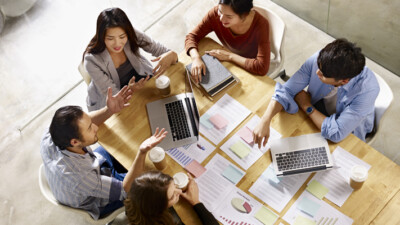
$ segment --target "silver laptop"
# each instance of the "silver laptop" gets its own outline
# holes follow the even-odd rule
[[[199,129],[199,115],[190,79],[186,73],[185,78],[185,93],[154,101],[146,104],[147,112],[152,132],[153,134],[158,126],[160,128],[165,128],[168,133],[166,138],[158,145],[166,150],[194,143],[198,141]]]
[[[327,141],[321,135],[321,133],[313,133],[315,134],[310,134],[292,137],[271,140],[271,154],[273,163],[273,167],[277,176],[293,175],[294,174],[315,172],[328,169],[333,168],[333,162]]]

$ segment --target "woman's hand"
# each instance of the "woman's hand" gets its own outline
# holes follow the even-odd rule
[[[142,143],[139,148],[142,153],[146,153],[151,149],[161,142],[166,136],[168,132],[164,130],[166,129],[162,128],[160,132],[158,127],[154,134],[150,137],[144,141]]]
[[[199,191],[198,186],[196,182],[191,175],[191,174],[188,173],[189,178],[188,189],[180,195],[184,198],[193,206],[199,203],[200,203],[199,198]]]
[[[132,93],[144,87],[145,83],[149,80],[150,76],[145,77],[147,78],[142,78],[137,82],[135,82],[135,76],[133,76],[130,80],[128,84],[129,88],[131,89]]]
[[[155,78],[156,78],[161,75],[173,64],[177,61],[177,54],[173,51],[169,51],[156,58],[151,60],[153,62],[157,62],[158,60],[158,63],[153,70],[153,74]]]
[[[204,63],[201,58],[202,57],[195,57],[193,60],[191,70],[191,75],[193,80],[197,83],[201,82],[202,78],[202,75],[205,75],[206,71],[206,67]]]
[[[231,61],[231,55],[232,53],[228,51],[220,49],[213,49],[215,50],[207,51],[205,53],[210,55],[216,58],[220,61]]]

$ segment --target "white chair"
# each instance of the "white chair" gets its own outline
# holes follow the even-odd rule
[[[377,131],[378,133],[380,129],[380,125],[381,125],[384,118],[385,113],[391,104],[393,100],[393,93],[390,87],[389,86],[382,77],[375,73],[378,83],[379,83],[380,91],[375,102],[375,115],[374,128],[373,132],[366,136],[366,142],[370,145],[375,141],[377,136]]]
[[[91,80],[90,74],[88,73],[83,64],[83,62],[81,62],[78,67],[78,70],[83,78],[83,79],[86,83],[88,85],[90,84]]]
[[[266,9],[255,6],[254,9],[267,19],[269,23],[269,36],[270,40],[271,58],[270,66],[269,70],[267,74],[270,78],[274,79],[278,77],[279,73],[282,69],[284,64],[284,42],[285,24],[283,20],[277,15],[273,12],[268,9]]]
[[[43,164],[41,164],[39,168],[39,183],[40,189],[45,198],[50,202],[55,205],[59,207],[63,207],[64,209],[74,213],[81,216],[85,218],[88,223],[97,225],[98,224],[111,224],[111,223],[117,216],[125,211],[125,207],[121,207],[105,217],[102,218],[98,220],[94,220],[86,211],[66,206],[59,203],[58,202],[54,196],[48,184]]]

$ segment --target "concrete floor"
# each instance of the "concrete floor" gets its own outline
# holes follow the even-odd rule
[[[52,205],[40,193],[38,182],[38,168],[42,162],[39,151],[40,138],[48,125],[56,109],[65,105],[81,105],[85,110],[86,86],[77,69],[82,57],[82,52],[94,33],[97,15],[105,8],[116,6],[125,10],[134,26],[144,31],[152,37],[179,53],[183,51],[185,34],[189,32],[215,3],[215,0],[156,0],[144,5],[142,0],[123,1],[119,0],[76,0],[62,1],[38,0],[34,7],[24,15],[17,18],[8,18],[6,25],[0,37],[0,87],[2,94],[0,98],[0,127],[0,179],[0,224],[86,224],[83,219]],[[284,68],[288,74],[293,74],[309,56],[333,40],[333,38],[305,22],[286,10],[267,0],[255,0],[256,5],[269,8],[278,14],[286,23],[285,50],[286,56]],[[400,165],[398,146],[400,130],[400,103],[394,101],[387,114],[373,147]],[[367,66],[382,76],[393,90],[395,99],[400,98],[400,78],[368,59]],[[125,216],[121,214],[113,224],[127,224]]]

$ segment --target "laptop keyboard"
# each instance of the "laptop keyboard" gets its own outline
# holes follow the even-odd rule
[[[318,148],[314,148],[284,153],[280,153],[275,155],[278,168],[281,171],[285,171],[310,167],[314,167],[324,165],[328,163],[328,157],[326,152],[325,147],[320,147]]]
[[[167,112],[169,123],[171,130],[173,141],[176,141],[187,138],[191,136],[187,121],[186,115],[185,113],[183,104],[181,100],[169,103],[165,105]]]

